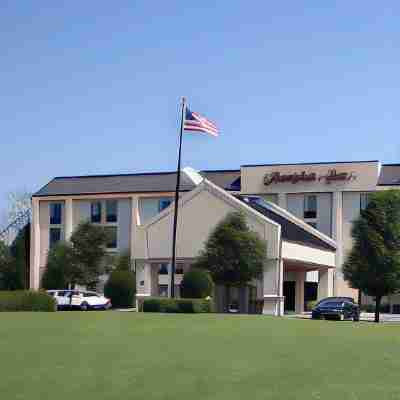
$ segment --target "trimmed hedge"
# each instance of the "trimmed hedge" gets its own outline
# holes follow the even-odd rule
[[[375,304],[364,304],[362,305],[361,306],[361,311],[369,313],[374,313],[375,311]],[[390,304],[381,304],[380,308],[380,312],[383,313],[390,313]]]
[[[204,299],[180,299],[158,298],[147,298],[146,300],[145,298],[141,307],[141,311],[146,312],[176,313],[208,313],[212,312],[212,301]]]
[[[54,312],[57,308],[55,299],[51,296],[44,292],[34,291],[0,291],[0,312],[10,311],[35,311]]]

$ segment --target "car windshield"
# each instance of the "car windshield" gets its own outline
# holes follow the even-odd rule
[[[343,303],[344,302],[332,301],[326,301],[328,302],[324,302],[320,305],[322,306],[325,307],[342,307]]]
[[[86,292],[85,294],[84,292],[84,297],[97,297],[99,296],[95,293],[91,292]]]

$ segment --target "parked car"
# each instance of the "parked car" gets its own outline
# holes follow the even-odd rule
[[[48,290],[47,293],[54,297],[57,303],[57,309],[79,309],[83,311],[94,309],[101,309],[106,310],[111,308],[111,301],[107,298],[100,294],[95,293],[90,291],[72,290]]]
[[[331,319],[348,320],[359,321],[360,316],[360,312],[358,304],[356,304],[352,298],[348,297],[331,297],[320,300],[312,310],[312,319]]]

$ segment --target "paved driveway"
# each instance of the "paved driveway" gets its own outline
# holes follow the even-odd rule
[[[387,314],[381,313],[380,316],[380,321],[383,322],[393,322],[400,323],[400,314]],[[290,317],[305,319],[311,319],[311,315],[310,311],[302,314],[289,314],[285,316]],[[374,321],[374,313],[361,313],[360,318],[361,321]]]

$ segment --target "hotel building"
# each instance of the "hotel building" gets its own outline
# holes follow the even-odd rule
[[[266,242],[267,254],[262,278],[254,281],[249,289],[236,296],[262,301],[264,314],[281,315],[285,310],[303,312],[308,284],[318,286],[318,297],[337,295],[357,298],[358,293],[346,284],[341,271],[343,262],[352,245],[351,230],[352,222],[368,204],[368,195],[374,191],[395,188],[400,185],[400,164],[381,165],[378,161],[324,163],[243,165],[240,169],[196,172],[188,167],[182,171],[177,247],[178,263],[175,279],[177,293],[184,272],[203,247],[209,233],[228,212],[238,210],[244,212],[248,223]],[[172,203],[176,178],[176,172],[159,173],[60,177],[55,178],[32,196],[30,284],[33,289],[39,288],[49,248],[59,240],[68,240],[76,226],[82,221],[87,220],[105,227],[111,235],[106,249],[111,253],[129,250],[137,278],[137,298],[168,295],[173,211]],[[387,300],[394,304],[400,303],[396,295]]]

